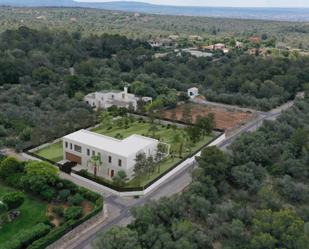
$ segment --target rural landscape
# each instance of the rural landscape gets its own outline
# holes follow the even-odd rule
[[[60,248],[89,249],[176,249],[180,248],[199,249],[255,248],[260,249],[288,248],[293,249],[309,248],[309,50],[307,9],[265,8],[265,12],[251,8],[241,9],[247,18],[239,18],[232,8],[214,7],[207,10],[191,5],[185,14],[179,5],[172,14],[170,6],[162,6],[162,13],[149,10],[151,4],[119,2],[93,4],[68,1],[39,3],[34,0],[26,4],[16,1],[0,7],[0,249],[56,249]]]

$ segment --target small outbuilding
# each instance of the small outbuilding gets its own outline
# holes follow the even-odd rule
[[[189,97],[193,98],[198,95],[198,88],[194,87],[189,89],[188,88],[188,93]]]

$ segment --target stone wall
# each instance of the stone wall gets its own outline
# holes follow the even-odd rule
[[[90,219],[86,221],[65,235],[60,239],[47,247],[46,249],[57,249],[66,248],[72,243],[101,223],[105,221],[108,217],[107,206],[105,205],[104,204],[103,211],[99,213]]]

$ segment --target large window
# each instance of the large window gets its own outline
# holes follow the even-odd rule
[[[72,151],[72,143],[70,143],[70,148]]]
[[[92,151],[92,155],[95,155],[95,151]]]
[[[122,166],[122,162],[119,158],[118,161],[118,166],[122,167],[120,166]]]
[[[87,150],[87,154],[89,157],[90,153],[90,150],[88,148]]]
[[[65,142],[65,147],[68,148],[68,142]]]
[[[110,155],[108,158],[108,162],[111,163],[112,161],[112,159]]]
[[[82,150],[81,146],[75,145],[74,144],[74,149],[76,152],[80,152],[81,154]]]

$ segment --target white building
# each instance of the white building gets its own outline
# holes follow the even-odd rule
[[[198,88],[194,87],[189,89],[188,88],[188,93],[189,97],[193,98],[198,95]]]
[[[134,160],[137,152],[142,150],[146,153],[147,157],[150,155],[154,155],[158,144],[158,140],[134,134],[122,140],[120,140],[89,131],[85,130],[80,130],[63,137],[63,156],[65,160],[73,161],[77,163],[76,170],[88,169],[88,172],[93,173],[92,165],[88,163],[88,161],[92,155],[100,155],[103,162],[103,164],[97,171],[97,175],[105,178],[110,179],[120,171],[122,170],[126,172],[129,179],[132,180],[133,169],[135,162]]]
[[[119,107],[128,107],[131,101],[132,105],[133,104],[135,111],[137,106],[137,101],[140,99],[133,94],[129,94],[127,91],[127,87],[124,87],[124,91],[118,90],[104,90],[89,94],[84,97],[84,101],[94,107],[102,107],[106,109],[111,106],[115,105]],[[150,97],[142,97],[143,100],[148,102],[148,101],[152,102],[152,98]]]

